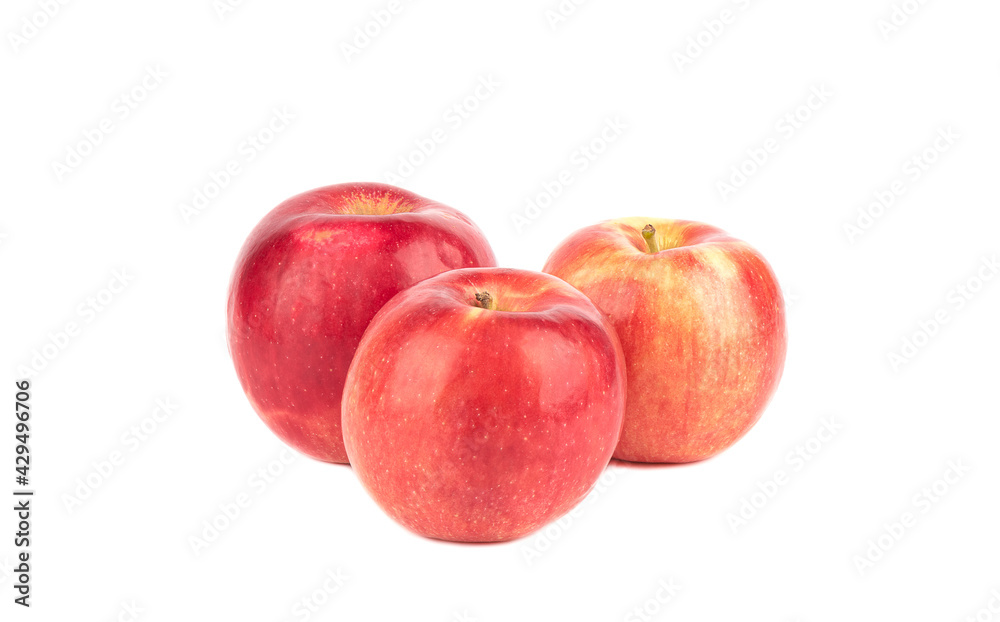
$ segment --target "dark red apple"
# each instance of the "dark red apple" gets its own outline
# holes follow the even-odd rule
[[[296,196],[275,207],[253,230],[239,254],[230,284],[228,302],[228,343],[239,380],[254,409],[271,430],[288,445],[315,459],[331,462],[347,462],[341,428],[341,399],[345,375],[362,335],[379,308],[397,293],[423,279],[451,269],[495,265],[494,255],[482,233],[466,216],[456,210],[395,187],[373,183],[354,183],[323,187]]]
[[[708,458],[731,446],[755,424],[778,385],[785,359],[786,337],[784,305],[778,281],[764,257],[749,245],[710,225],[688,221],[642,218],[622,218],[587,227],[572,234],[551,254],[543,270],[565,280],[590,297],[612,322],[624,348],[629,384],[624,428],[614,457],[637,462],[689,462]]]
[[[590,300],[561,280],[541,273],[504,269],[469,269],[452,271],[424,281],[398,295],[379,312],[362,339],[347,377],[343,405],[344,438],[352,467],[371,496],[393,519],[422,536],[455,541],[503,541],[528,534],[567,512],[587,494],[609,462],[621,429],[626,383],[621,347],[611,326]]]

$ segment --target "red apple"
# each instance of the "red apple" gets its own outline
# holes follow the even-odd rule
[[[614,457],[628,461],[680,463],[707,459],[732,445],[756,423],[779,382],[784,365],[786,342],[784,305],[777,279],[765,259],[754,248],[714,227],[696,222],[645,218],[623,218],[587,227],[572,234],[550,256],[543,270],[565,280],[587,295],[612,321],[624,349],[629,383],[624,428]]]
[[[342,436],[340,408],[344,379],[358,343],[375,313],[395,294],[421,280],[454,268],[496,265],[493,253],[479,229],[459,211],[390,185],[370,183],[352,183],[319,188],[291,198],[274,208],[254,229],[241,250],[231,280],[228,301],[228,343],[239,380],[253,408],[272,431],[288,445],[315,459],[331,462],[347,462]]]
[[[590,300],[563,281],[537,272],[489,268],[456,270],[431,278],[399,294],[380,311],[364,336],[349,370],[343,401],[344,436],[352,467],[371,496],[391,517],[419,535],[453,541],[504,541],[528,534],[567,512],[588,493],[610,460],[621,429],[626,383],[621,348],[611,326]]]

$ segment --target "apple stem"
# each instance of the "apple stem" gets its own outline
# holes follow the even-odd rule
[[[496,304],[494,299],[489,292],[483,291],[475,294],[475,298],[480,308],[490,310],[496,310]]]
[[[655,233],[655,228],[650,224],[648,224],[642,229],[641,234],[646,243],[650,253],[657,253],[659,250],[656,240],[654,239]]]

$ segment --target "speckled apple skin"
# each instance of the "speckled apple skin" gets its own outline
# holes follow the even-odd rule
[[[744,436],[758,420],[776,388],[783,370],[787,342],[784,304],[778,281],[766,260],[749,245],[712,226],[696,222],[647,218],[628,218],[604,222],[572,233],[552,254],[542,270],[566,280],[588,296],[612,321],[624,349],[629,383],[624,428],[614,457],[631,462],[680,463],[702,460],[718,454]],[[659,251],[651,254],[640,232],[647,223],[655,227]]]
[[[341,401],[344,379],[358,343],[375,313],[395,294],[421,280],[450,269],[495,265],[495,258],[485,237],[467,217],[452,208],[385,184],[359,183],[322,187],[291,198],[269,212],[248,237],[238,257],[228,292],[228,344],[240,383],[256,413],[281,440],[306,455],[325,462],[348,462],[341,430]]]
[[[626,386],[622,350],[611,326],[590,300],[563,281],[542,273],[503,269],[469,269],[449,272],[425,281],[399,294],[378,313],[364,336],[348,374],[343,403],[344,436],[352,467],[371,496],[392,518],[419,535],[451,541],[482,542],[510,540],[532,532],[563,515],[587,495],[610,460],[621,429]],[[487,290],[497,302],[497,311],[476,307],[475,293]]]

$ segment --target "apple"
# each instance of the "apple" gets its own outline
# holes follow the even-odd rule
[[[481,232],[466,216],[456,210],[401,189],[378,183],[351,183],[318,188],[286,200],[267,214],[250,234],[238,256],[228,293],[228,343],[238,378],[255,412],[282,441],[304,454],[324,462],[348,462],[342,436],[340,407],[344,380],[360,338],[380,307],[397,293],[423,279],[451,269],[495,265],[495,256]]]
[[[587,227],[572,234],[550,255],[542,271],[562,278],[583,292],[607,315],[617,332],[624,350],[629,383],[624,428],[614,457],[633,462],[678,463],[697,461],[716,455],[740,439],[758,420],[779,382],[785,360],[786,336],[784,303],[777,279],[764,257],[749,245],[712,226],[691,221],[644,218],[622,218]]]
[[[353,470],[378,505],[395,520],[421,536],[452,541],[475,542],[504,541],[523,536],[562,516],[588,494],[612,456],[621,429],[626,386],[622,349],[609,322],[587,297],[556,277],[522,270],[486,268],[454,270],[424,281],[402,292],[383,307],[365,333],[348,373],[343,399],[344,440]]]

